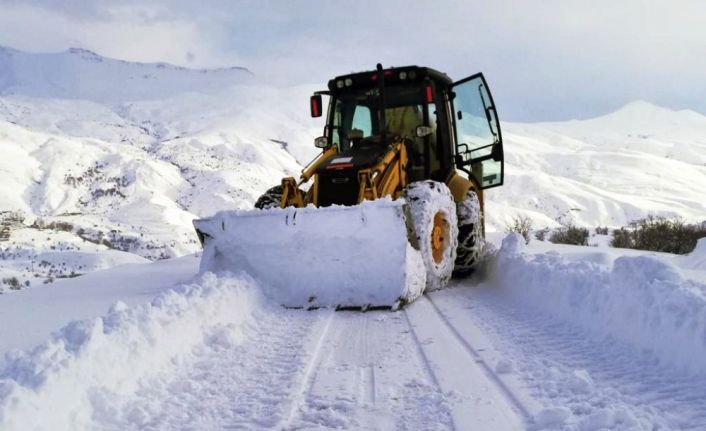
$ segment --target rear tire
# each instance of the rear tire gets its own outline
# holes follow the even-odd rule
[[[255,208],[262,209],[279,208],[281,203],[281,199],[283,194],[283,189],[281,185],[280,185],[269,188],[264,194],[260,196],[254,204]]]
[[[457,204],[458,230],[458,242],[454,273],[454,277],[467,277],[473,272],[480,259],[484,241],[482,225],[482,216],[479,199],[475,191],[469,189],[463,201]]]
[[[456,208],[451,192],[445,184],[429,180],[410,183],[405,189],[403,195],[408,205],[414,232],[413,245],[416,242],[421,253],[427,275],[426,290],[435,290],[445,287],[452,276],[456,254],[458,235],[458,230]]]

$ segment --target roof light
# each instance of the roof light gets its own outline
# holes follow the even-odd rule
[[[349,87],[352,86],[353,82],[351,78],[346,78],[345,81],[345,85]]]
[[[399,74],[399,78],[402,80],[405,80],[407,77],[407,73],[405,71],[401,71]]]
[[[383,73],[384,76],[387,77],[394,75],[392,70],[385,70]],[[377,73],[376,73],[371,76],[372,81],[373,80],[377,80]]]
[[[412,80],[416,78],[416,72],[413,70],[408,73],[408,75],[409,79],[413,79]]]
[[[344,87],[344,81],[342,80],[338,80],[336,84],[339,89]]]

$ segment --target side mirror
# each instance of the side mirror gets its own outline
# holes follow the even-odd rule
[[[325,136],[320,136],[315,139],[314,143],[315,147],[324,149],[328,147],[328,138]]]
[[[310,99],[310,105],[311,117],[315,118],[323,116],[322,115],[322,99],[321,95],[317,94],[318,95],[312,95]]]
[[[416,137],[424,137],[430,135],[433,131],[433,129],[429,126],[424,126],[420,125],[415,128],[415,133]]]

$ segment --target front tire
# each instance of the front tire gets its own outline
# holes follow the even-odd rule
[[[458,230],[456,208],[451,192],[445,184],[429,180],[410,183],[405,189],[403,195],[409,207],[409,215],[412,221],[415,238],[420,251],[427,275],[426,290],[435,290],[445,287],[452,276],[456,254],[458,235]]]

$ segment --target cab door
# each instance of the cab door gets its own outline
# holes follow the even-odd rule
[[[457,168],[475,177],[482,189],[496,187],[503,184],[504,176],[504,162],[501,132],[495,107],[493,100],[482,73],[478,73],[452,84],[451,105],[453,116],[456,147],[455,162]]]

